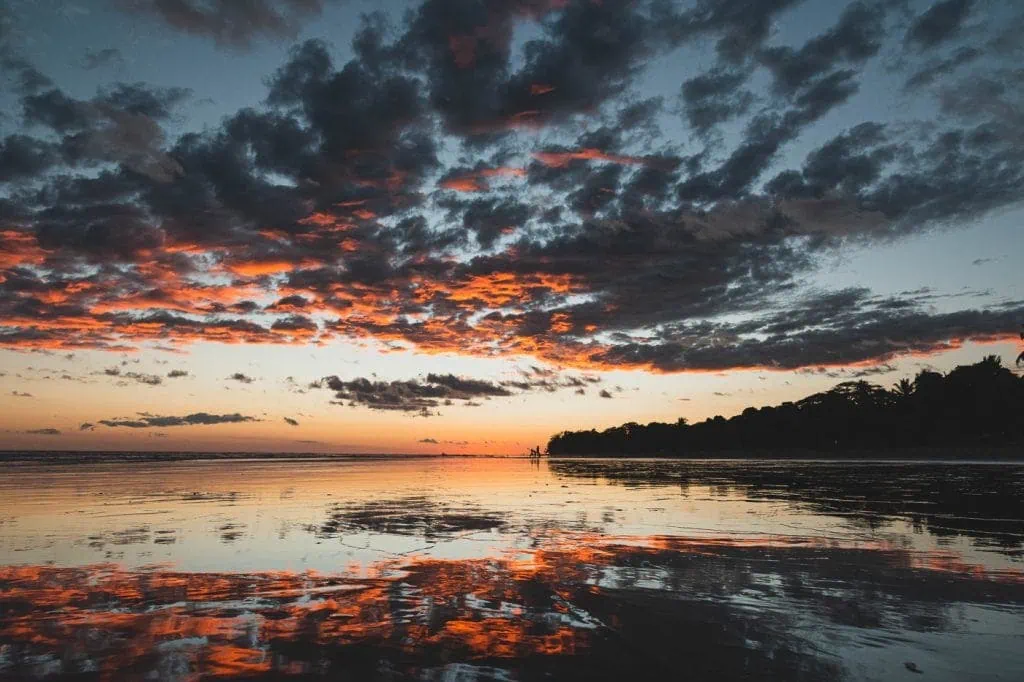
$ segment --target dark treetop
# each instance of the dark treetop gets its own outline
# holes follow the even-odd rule
[[[954,447],[1007,448],[1024,443],[1024,379],[1002,366],[998,356],[988,356],[976,364],[959,366],[946,375],[923,369],[913,380],[903,379],[890,390],[864,380],[843,382],[830,390],[776,406],[750,407],[730,419],[719,416],[691,425],[683,417],[675,423],[626,424],[601,431],[565,431],[550,438],[547,449],[549,455],[650,455],[699,456],[710,453],[749,454],[806,452],[860,454],[879,450]]]

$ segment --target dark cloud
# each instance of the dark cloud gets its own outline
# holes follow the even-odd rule
[[[812,197],[821,198],[831,193],[839,192],[847,196],[855,196],[878,180],[886,166],[896,160],[899,150],[896,145],[890,144],[885,127],[874,123],[864,123],[842,133],[808,155],[802,173],[786,172],[773,179],[767,186],[768,191],[779,196],[790,198],[800,197],[805,198]]]
[[[335,400],[340,404],[367,407],[371,409],[420,413],[426,415],[432,414],[435,409],[458,401],[465,405],[474,405],[474,399],[513,395],[501,385],[486,381],[460,377],[449,374],[429,374],[425,380],[410,380],[382,381],[361,378],[345,381],[336,376],[326,377],[312,384],[313,388],[325,388],[335,392]]]
[[[409,61],[422,59],[425,64],[431,105],[441,112],[448,128],[455,131],[471,133],[494,124],[500,116],[502,86],[509,76],[509,54],[514,19],[531,11],[531,4],[527,2],[475,2],[471,0],[427,0],[418,7],[401,41],[401,49]],[[537,11],[545,10],[537,4]]]
[[[26,398],[31,398],[34,396],[30,393],[15,390],[11,392],[11,395],[15,397]]]
[[[823,76],[832,72],[841,65],[858,64],[874,56],[880,50],[885,34],[884,21],[887,7],[882,3],[853,2],[846,7],[835,26],[825,33],[810,40],[797,50],[789,47],[773,47],[764,49],[758,58],[774,74],[776,90],[786,94],[793,94],[807,87]]]
[[[1024,168],[1019,164],[1024,158],[1017,140],[1024,140],[1024,118],[1015,110],[1005,108],[1020,101],[1019,92],[1010,98],[987,87],[1003,88],[998,82],[980,79],[956,93],[949,92],[945,104],[951,112],[968,117],[982,117],[974,127],[935,134],[915,156],[916,166],[903,173],[888,177],[865,195],[865,204],[896,220],[895,227],[902,231],[929,221],[946,221],[980,215],[1006,203],[1024,183]]]
[[[140,83],[132,84],[118,84],[111,89],[102,91],[93,100],[76,100],[57,88],[25,96],[22,100],[23,119],[27,126],[46,127],[63,137],[59,147],[64,162],[71,166],[88,166],[103,162],[120,163],[129,169],[159,182],[166,182],[182,172],[181,166],[164,150],[166,138],[160,121],[166,119],[174,108],[188,96],[188,91],[178,88],[152,88]]]
[[[629,103],[618,112],[617,119],[618,128],[627,131],[638,129],[654,134],[658,132],[656,120],[664,105],[663,97],[656,96],[650,98]]]
[[[156,18],[172,29],[198,36],[212,38],[220,47],[247,48],[257,39],[281,39],[294,38],[303,22],[319,15],[329,0],[118,0],[118,5],[126,11]]]
[[[53,428],[40,428],[38,429],[32,429],[24,431],[23,433],[34,435],[38,435],[59,436],[63,434],[59,429]]]
[[[179,370],[175,369],[177,370],[172,370],[167,373],[167,378],[180,378],[189,376],[189,372],[184,370]]]
[[[490,133],[560,121],[573,114],[594,109],[621,92],[644,60],[674,44],[655,16],[660,3],[613,0],[563,3],[550,0],[475,1],[427,0],[416,11],[400,44],[408,60],[425,62],[431,103],[443,116],[448,130],[472,137],[484,137]],[[511,39],[515,21],[549,17],[542,25],[543,34],[524,46],[525,63],[515,72],[511,60]]]
[[[99,420],[98,423],[108,427],[123,427],[135,429],[157,427],[187,426],[194,425],[211,425],[229,423],[235,423],[256,422],[261,420],[250,416],[245,416],[238,413],[220,415],[201,412],[182,416],[163,416],[140,413],[137,418],[119,418],[103,420]]]
[[[606,399],[611,399],[614,397],[613,396],[609,391],[605,389],[601,389],[599,393],[599,397]]]
[[[1021,305],[985,310],[965,310],[948,313],[933,313],[903,299],[874,299],[861,289],[829,294],[806,302],[805,306],[780,312],[749,324],[708,328],[677,328],[665,334],[675,340],[654,344],[631,344],[614,349],[612,362],[645,362],[662,371],[697,370],[720,370],[739,367],[790,369],[817,365],[842,366],[865,362],[883,362],[901,355],[928,354],[956,348],[966,341],[989,341],[1007,337],[1024,313]]]
[[[769,36],[773,22],[787,10],[800,4],[803,0],[704,0],[696,3],[694,8],[679,15],[664,10],[659,19],[665,29],[671,30],[681,38],[687,38],[708,36],[717,37],[716,50],[720,59],[731,64],[739,64],[756,52]]]
[[[299,422],[296,419],[288,417],[283,417],[283,420],[288,424],[295,427],[299,426]]]
[[[279,299],[272,305],[268,307],[268,310],[299,310],[304,309],[310,306],[310,300],[300,295],[291,295]]]
[[[745,130],[743,140],[718,168],[693,175],[679,186],[679,197],[686,201],[707,202],[740,197],[747,193],[773,161],[783,145],[795,139],[805,127],[818,120],[835,107],[844,103],[857,91],[858,86],[854,79],[855,72],[846,70],[835,72],[817,82],[793,100],[795,105],[782,113],[768,112],[759,114],[752,119]]]
[[[46,126],[58,133],[65,133],[84,128],[88,125],[87,105],[71,98],[58,89],[52,89],[42,93],[29,95],[23,98],[22,103],[23,110],[22,114],[25,122],[30,125]]]
[[[35,179],[43,172],[58,162],[59,158],[56,149],[52,144],[22,134],[13,134],[0,141],[0,182],[13,182],[23,179]]]
[[[461,447],[469,445],[469,441],[463,440],[439,440],[432,438],[425,438],[417,441],[418,443],[431,444],[460,446]]]
[[[525,45],[526,63],[522,70],[512,76],[504,87],[504,113],[509,116],[532,112],[526,119],[537,123],[596,108],[609,99],[623,92],[643,61],[672,45],[645,3],[622,0],[610,0],[599,2],[572,2],[547,27],[547,36]]]
[[[124,60],[120,51],[115,48],[106,48],[98,50],[87,49],[82,59],[82,68],[86,70],[91,70],[112,65],[123,65]]]
[[[255,379],[245,374],[240,372],[236,372],[226,378],[229,380],[245,384],[249,384],[254,383]]]
[[[488,199],[474,201],[463,204],[462,222],[465,228],[474,235],[478,244],[483,248],[491,248],[496,240],[504,234],[512,233],[523,227],[532,214],[532,208],[528,205],[511,199],[497,200]]]
[[[433,140],[414,133],[413,129],[424,109],[417,81],[396,71],[383,72],[365,63],[352,61],[336,72],[325,44],[310,40],[293,50],[290,61],[278,70],[270,82],[267,103],[280,108],[298,107],[314,132],[321,136],[320,149],[326,156],[343,162],[346,152],[354,155],[350,168],[370,186],[376,181],[386,184],[393,179],[390,170],[419,175],[436,164]],[[265,163],[278,165],[284,171],[283,159],[276,158],[285,150],[269,150]],[[396,165],[390,169],[382,165],[389,161]],[[378,151],[384,158],[372,158]]]
[[[316,322],[308,317],[300,315],[291,315],[274,321],[271,326],[271,331],[293,333],[302,336],[313,334],[320,330]]]
[[[747,74],[735,71],[715,70],[687,80],[683,84],[681,94],[686,116],[692,128],[700,135],[705,135],[718,125],[745,113],[754,101],[753,93],[741,87],[747,80]]]
[[[157,120],[167,119],[173,113],[174,109],[191,95],[191,91],[184,88],[155,88],[142,83],[117,83],[111,88],[102,91],[94,102],[98,105],[112,108],[129,114],[143,116]]]
[[[512,394],[502,387],[489,381],[466,378],[450,374],[432,374],[427,374],[426,383],[446,387],[455,393],[473,397],[507,396]]]
[[[897,371],[897,368],[893,365],[887,363],[872,367],[866,367],[858,369],[821,367],[801,369],[798,373],[823,376],[832,379],[856,379],[887,374]]]
[[[163,381],[162,377],[158,375],[131,371],[123,371],[117,367],[108,368],[103,371],[104,375],[117,378],[125,382],[132,381],[143,384],[153,386],[161,385]]]
[[[571,373],[532,365],[528,368],[518,370],[521,377],[501,382],[503,386],[522,391],[531,391],[538,390],[551,393],[567,388],[572,388],[579,392],[584,391],[585,386],[601,383],[602,379],[596,375]]]
[[[13,41],[4,28],[0,27],[0,73],[13,92],[20,95],[30,95],[53,86],[52,80],[36,68],[15,49]],[[4,21],[1,16],[0,21]]]
[[[905,90],[910,91],[930,85],[942,77],[950,75],[962,66],[973,62],[982,55],[982,51],[972,47],[961,47],[950,56],[944,59],[931,62],[918,70],[907,79],[904,86]]]
[[[922,48],[932,48],[948,40],[957,34],[968,17],[974,0],[945,0],[933,4],[923,13],[917,17],[907,32],[906,37],[907,42]]]

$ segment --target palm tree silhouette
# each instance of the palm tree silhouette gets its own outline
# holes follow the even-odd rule
[[[906,377],[899,380],[895,385],[893,391],[902,398],[906,398],[912,395],[914,391],[914,382]]]

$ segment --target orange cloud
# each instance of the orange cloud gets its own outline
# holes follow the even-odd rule
[[[496,167],[494,168],[489,168],[479,171],[479,174],[484,177],[525,177],[527,173],[526,169],[518,167]]]
[[[484,275],[475,275],[457,283],[449,290],[447,298],[452,301],[480,301],[492,307],[503,307],[517,302],[524,303],[535,298],[536,294],[549,292],[565,294],[580,289],[580,283],[577,278],[569,275],[537,274],[522,274],[506,272],[497,272]]]
[[[562,334],[572,331],[573,325],[570,317],[568,314],[559,312],[560,313],[554,313],[551,318],[551,331],[555,333]]]
[[[455,191],[468,192],[474,192],[487,191],[490,187],[485,179],[496,177],[523,177],[527,174],[525,168],[507,167],[496,167],[483,169],[446,179],[440,182],[441,187]]]
[[[576,151],[560,152],[533,152],[531,156],[541,163],[549,167],[560,168],[564,167],[574,160],[587,160],[602,161],[619,164],[629,164],[633,165],[647,163],[643,157],[637,157],[607,153],[593,148],[584,148]]]
[[[490,188],[478,178],[471,176],[463,176],[445,180],[440,183],[440,186],[446,189],[463,192],[476,192],[485,191]]]
[[[237,274],[245,276],[257,276],[278,274],[290,271],[295,267],[294,263],[287,261],[266,261],[262,262],[245,262],[225,265],[227,269]]]
[[[40,247],[34,234],[13,230],[1,230],[0,235],[0,269],[41,264],[48,253]]]

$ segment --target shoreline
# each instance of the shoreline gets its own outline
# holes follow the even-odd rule
[[[456,459],[520,459],[537,461],[536,457],[525,454],[373,453],[362,454],[344,453],[289,453],[156,451],[152,452],[118,451],[20,451],[0,451],[0,465],[72,466],[94,464],[142,464],[188,462],[332,462]],[[584,460],[745,461],[889,462],[1024,462],[1024,449],[1019,446],[958,446],[954,447],[923,447],[886,450],[863,449],[833,452],[798,450],[753,450],[701,451],[685,454],[657,454],[629,455],[620,453],[543,455],[542,460]]]
[[[358,461],[440,459],[494,458],[520,458],[527,459],[528,455],[401,453],[386,454],[378,453],[308,453],[217,452],[160,451],[150,452],[124,451],[40,451],[20,450],[16,451],[0,451],[0,464],[61,465],[116,463],[131,463],[245,461]]]
[[[826,452],[807,450],[743,450],[699,451],[683,455],[671,454],[657,454],[630,455],[621,453],[603,454],[567,454],[547,455],[547,459],[596,459],[696,461],[719,460],[740,461],[744,460],[815,461],[843,462],[848,461],[976,461],[980,460],[1024,462],[1024,446],[976,446],[922,447],[891,449],[862,449]]]

